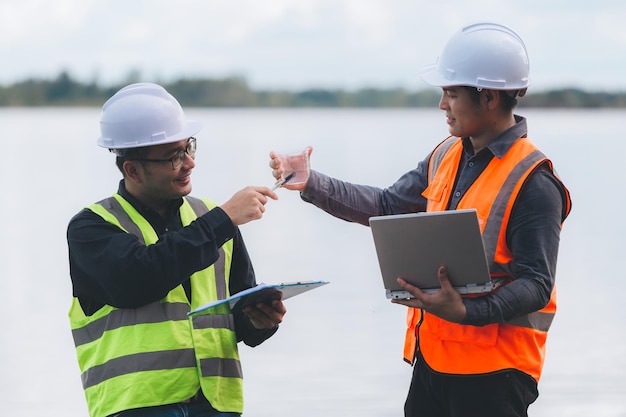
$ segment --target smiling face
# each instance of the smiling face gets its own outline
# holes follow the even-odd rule
[[[170,160],[182,151],[183,153],[187,147],[189,140],[185,139],[177,142],[150,147],[142,160],[128,160],[124,162],[123,168],[125,175],[125,184],[128,191],[145,204],[158,211],[167,205],[170,201],[189,194],[192,189],[190,174],[195,166],[195,161],[189,154],[185,153],[182,165],[174,170]]]
[[[479,136],[486,127],[487,117],[487,109],[482,104],[482,97],[478,95],[478,102],[474,99],[467,88],[458,86],[442,88],[442,96],[439,104],[439,108],[445,111],[450,134],[454,136],[465,137]]]
[[[486,147],[493,140],[506,130],[514,126],[516,122],[512,110],[512,99],[506,100],[502,98],[507,95],[501,91],[485,89],[478,91],[474,87],[455,86],[442,88],[442,96],[438,107],[445,112],[450,134],[459,137],[467,137],[471,140],[475,153]]]

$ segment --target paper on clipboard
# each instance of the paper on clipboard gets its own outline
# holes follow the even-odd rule
[[[278,297],[280,291],[284,300],[329,283],[325,281],[300,281],[294,282],[275,284],[269,284],[261,283],[254,287],[247,289],[222,300],[217,300],[206,304],[195,309],[188,313],[189,317],[201,314],[214,307],[228,302],[232,310],[238,303],[246,304],[253,303],[263,300],[270,300],[274,297]]]

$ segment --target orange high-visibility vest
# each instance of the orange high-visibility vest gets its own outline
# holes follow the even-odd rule
[[[556,311],[556,288],[554,288],[549,303],[540,310],[514,319],[505,323],[495,323],[483,326],[475,326],[452,323],[417,309],[409,308],[407,316],[407,330],[404,349],[404,359],[413,364],[417,348],[430,367],[437,372],[452,374],[482,374],[505,369],[517,369],[539,380],[544,361],[547,332]],[[512,253],[506,242],[506,231],[513,206],[526,179],[541,165],[546,165],[558,181],[551,162],[526,138],[519,138],[502,158],[494,157],[485,169],[470,187],[459,202],[457,209],[476,208],[492,278],[514,280]],[[428,199],[427,211],[446,211],[463,151],[462,140],[457,137],[449,137],[436,148],[429,161],[428,186],[422,194]],[[562,221],[567,217],[571,208],[571,202],[567,188],[561,183],[564,202]]]

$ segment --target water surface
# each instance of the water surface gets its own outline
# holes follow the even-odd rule
[[[390,304],[384,297],[369,228],[334,219],[300,200],[298,194],[279,189],[280,201],[268,203],[265,219],[241,227],[260,282],[327,279],[331,284],[287,301],[288,314],[278,334],[257,349],[241,347],[245,377],[246,417],[338,415],[360,417],[400,416],[412,370],[401,359],[404,329],[404,308]],[[120,177],[111,154],[97,146],[99,109],[0,109],[0,132],[4,140],[4,156],[0,165],[4,226],[0,235],[0,322],[4,334],[0,348],[0,415],[78,417],[87,415],[67,317],[71,297],[65,231],[69,218],[83,207],[115,192]],[[626,361],[625,357],[626,335],[621,306],[626,283],[621,267],[626,228],[621,211],[625,199],[618,189],[626,146],[620,134],[626,112],[607,110],[546,111],[522,110],[529,119],[530,136],[552,160],[573,196],[573,212],[564,227],[558,269],[559,310],[549,336],[547,358],[538,401],[531,407],[530,416],[626,417]],[[268,164],[268,151],[313,146],[312,167],[349,181],[384,187],[417,164],[447,133],[444,117],[438,110],[216,110],[190,109],[188,115],[205,123],[198,137],[197,166],[193,174],[194,194],[222,202],[245,185],[272,185]]]

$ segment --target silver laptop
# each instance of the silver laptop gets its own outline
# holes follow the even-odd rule
[[[437,212],[429,212],[371,217],[369,221],[374,241],[387,298],[412,298],[411,294],[403,290],[397,282],[399,277],[426,292],[434,292],[440,289],[437,272],[440,265],[445,265],[448,270],[448,276],[455,289],[461,294],[482,293],[492,291],[497,286],[491,280],[477,217],[475,209]]]

